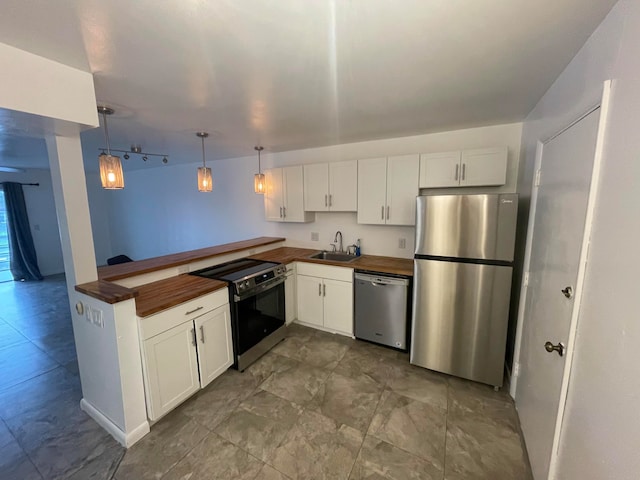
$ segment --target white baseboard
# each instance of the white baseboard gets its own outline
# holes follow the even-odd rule
[[[119,443],[126,448],[129,448],[143,437],[150,431],[150,427],[148,421],[146,421],[128,433],[123,432],[120,428],[83,398],[80,402],[80,408],[90,416],[114,438]]]

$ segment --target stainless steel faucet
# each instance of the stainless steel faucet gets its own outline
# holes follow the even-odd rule
[[[338,237],[339,235],[338,252],[342,252],[344,251],[343,248],[343,240],[341,231],[337,231],[335,235],[334,242],[338,243]]]

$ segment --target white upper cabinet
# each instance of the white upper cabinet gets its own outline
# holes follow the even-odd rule
[[[468,150],[462,152],[460,186],[497,186],[506,184],[506,178],[508,151],[507,147],[501,147],[497,148],[491,148]]]
[[[506,178],[508,151],[507,147],[497,147],[460,151],[424,154],[420,155],[420,188],[462,187],[473,186],[497,186],[506,184]]]
[[[265,172],[266,189],[264,197],[265,207],[265,216],[268,221],[288,222],[309,222],[313,220],[312,214],[304,212],[304,175],[302,166],[292,166],[290,167],[278,168],[267,170]]]
[[[415,199],[419,192],[418,186],[419,170],[419,154],[406,155],[362,160],[358,161],[358,223],[365,224],[410,225],[415,225]]]
[[[306,211],[357,211],[357,161],[351,161],[304,165],[304,205]]]

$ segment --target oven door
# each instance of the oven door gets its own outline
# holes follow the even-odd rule
[[[280,283],[254,295],[235,300],[232,304],[233,312],[232,316],[233,322],[235,353],[236,357],[243,354],[269,335],[285,324],[285,288],[284,283]]]

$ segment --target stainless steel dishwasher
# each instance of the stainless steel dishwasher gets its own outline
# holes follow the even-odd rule
[[[409,295],[409,287],[410,283],[409,278],[356,272],[354,276],[355,283],[354,296],[355,294],[354,309],[355,337],[406,351],[408,347]]]

